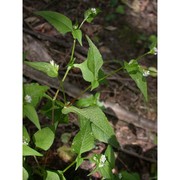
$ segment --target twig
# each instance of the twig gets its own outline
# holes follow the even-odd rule
[[[131,155],[140,159],[153,163],[157,163],[157,160],[143,156],[131,151],[129,151],[125,149],[122,148],[118,150],[129,155]]]

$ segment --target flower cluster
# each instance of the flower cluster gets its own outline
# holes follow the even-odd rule
[[[158,55],[157,54],[158,51],[156,47],[153,48],[154,54],[154,55]]]
[[[101,155],[99,165],[99,167],[103,167],[105,165],[106,159],[105,155]]]
[[[31,103],[32,101],[32,100],[31,96],[27,95],[24,97],[24,98],[27,103]]]
[[[24,145],[28,145],[28,139],[27,138],[23,138],[23,143]]]
[[[148,70],[143,70],[143,76],[146,77],[150,75],[150,71]]]
[[[91,12],[94,14],[97,14],[96,8],[91,8]]]
[[[50,63],[55,69],[57,72],[59,69],[59,65],[58,65],[53,61],[55,60],[51,60]]]

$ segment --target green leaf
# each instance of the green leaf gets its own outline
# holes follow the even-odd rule
[[[126,171],[123,171],[120,173],[122,177],[121,179],[124,180],[140,180],[140,177],[138,173],[130,173]]]
[[[48,86],[42,86],[37,83],[33,83],[29,84],[24,84],[23,89],[24,104],[29,104],[35,107],[36,107],[36,106],[40,101],[44,94],[49,88]],[[28,96],[29,98],[29,99],[27,98]]]
[[[53,143],[55,137],[54,132],[50,129],[52,128],[46,127],[38,131],[34,134],[34,142],[36,146],[36,147],[40,148],[44,150],[48,150],[50,148]]]
[[[82,98],[77,101],[76,104],[78,107],[86,107],[94,105],[98,105],[99,107],[103,107],[102,103],[99,101],[100,93],[96,93],[95,95],[91,95],[85,98]]]
[[[76,38],[82,47],[82,31],[79,29],[74,29],[72,32],[73,37],[75,40]]]
[[[83,158],[82,158],[79,156],[77,156],[76,161],[76,166],[75,170],[77,170],[79,166],[83,163]]]
[[[63,174],[63,171],[58,170],[58,172],[60,176],[60,180],[66,180],[66,179]]]
[[[60,179],[58,174],[55,172],[47,170],[46,173],[47,171],[47,175],[46,180],[59,180]]]
[[[103,178],[107,179],[112,180],[114,179],[111,167],[108,161],[106,161],[103,167],[100,167],[96,170],[100,172],[100,173],[103,177]]]
[[[92,90],[99,86],[98,77],[99,71],[100,69],[103,64],[103,60],[101,55],[99,51],[95,45],[93,43],[87,35],[86,37],[87,39],[90,47],[89,48],[87,58],[83,63],[79,64],[74,64],[74,67],[77,67],[81,69],[83,76],[84,80],[91,82],[92,88],[91,86],[91,90]]]
[[[43,156],[43,155],[35,150],[28,146],[23,144],[23,156]]]
[[[112,127],[109,123],[105,115],[102,111],[98,106],[91,106],[87,108],[80,109],[73,106],[69,106],[71,107],[64,107],[62,111],[62,113],[66,114],[70,112],[72,112],[76,114],[80,115],[87,119],[91,122],[92,130],[95,137],[96,138],[100,141],[111,144],[112,146],[117,147],[119,146],[119,143],[118,143],[116,138]]]
[[[27,145],[30,141],[30,137],[27,130],[25,126],[23,126],[23,142],[27,143]]]
[[[89,69],[93,74],[94,75],[94,79],[97,80],[98,78],[98,74],[100,69],[103,64],[103,60],[101,55],[99,51],[95,45],[93,43],[87,35],[86,37],[87,39],[90,47],[88,51],[87,61],[87,65]]]
[[[85,125],[83,127],[78,133],[73,140],[72,147],[73,151],[77,153],[78,155],[82,155],[81,154],[90,150],[94,147],[94,139],[91,129],[90,123],[88,120]]]
[[[93,74],[89,69],[87,65],[87,61],[86,59],[83,63],[79,64],[74,64],[74,67],[80,68],[83,76],[84,80],[89,82],[93,82],[94,80]]]
[[[150,50],[151,50],[155,47],[157,46],[157,36],[155,35],[151,35],[149,38],[150,45],[149,46]]]
[[[41,129],[38,116],[36,111],[34,107],[31,105],[25,104],[23,107],[23,115],[27,117],[32,123],[34,123],[35,126],[40,130]]]
[[[58,74],[59,66],[54,63],[53,62],[55,61],[51,61],[51,63],[43,62],[34,62],[24,61],[24,63],[33,68],[42,72],[46,74],[50,77],[54,78],[58,76]]]
[[[73,29],[72,22],[69,18],[62,14],[56,12],[50,11],[40,11],[35,13],[36,14],[41,16],[45,19],[52,25],[57,29],[57,31],[63,34],[68,33],[66,32],[71,32]]]
[[[137,61],[135,60],[131,60],[129,63],[125,62],[124,63],[124,67],[130,76],[135,82],[137,86],[140,90],[144,96],[145,100],[148,101],[147,87],[147,83],[146,79],[143,75],[144,71],[143,73],[143,68],[140,66],[139,66]]]
[[[110,165],[105,156],[106,155],[100,154],[94,154],[93,157],[90,158],[90,160],[96,164],[96,165],[95,169],[88,175],[95,173],[93,172],[97,172],[98,171],[103,177],[103,178],[111,180],[115,179],[114,178],[112,171],[112,169]]]
[[[105,152],[105,154],[110,165],[112,169],[115,167],[115,157],[113,149],[109,144]]]
[[[29,175],[26,169],[23,167],[23,180],[28,180],[29,176]]]

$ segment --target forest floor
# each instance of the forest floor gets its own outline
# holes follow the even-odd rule
[[[26,41],[27,36],[30,40],[32,44],[36,41],[42,45],[46,52],[60,66],[62,76],[70,57],[70,48],[72,44],[72,39],[69,35],[63,36],[58,34],[57,31],[41,18],[38,18],[32,13],[40,10],[50,10],[59,12],[69,17],[73,22],[82,21],[84,11],[91,7],[99,7],[102,11],[94,20],[92,24],[85,23],[82,29],[84,33],[88,35],[96,45],[102,54],[104,62],[103,69],[108,72],[119,68],[124,60],[128,61],[141,55],[147,52],[150,44],[148,39],[149,35],[141,33],[129,27],[124,18],[125,14],[115,13],[116,6],[112,4],[101,1],[87,1],[83,0],[61,1],[54,0],[50,1],[36,1],[24,0],[23,5],[24,52],[32,48]],[[116,152],[116,171],[126,170],[132,172],[140,173],[141,179],[146,180],[150,179],[156,172],[157,164],[157,132],[146,129],[142,127],[138,127],[132,123],[129,123],[113,115],[107,114],[108,119],[113,126],[118,140],[125,151]],[[148,88],[148,93],[149,99],[148,103],[145,102],[142,95],[134,82],[125,72],[121,71],[109,78],[107,84],[101,86],[96,90],[101,93],[100,101],[110,101],[119,105],[127,111],[157,124],[157,77],[147,76]],[[65,125],[60,125],[54,145],[47,153],[46,157],[40,163],[45,164],[47,168],[56,169],[62,169],[67,166],[68,162],[63,157],[59,157],[57,153],[57,149],[62,146],[61,135],[64,133],[70,133],[72,140],[79,127],[76,122],[76,117],[72,116],[69,124]],[[91,168],[88,163],[83,165],[76,171],[70,169],[67,173],[67,179],[89,179],[86,176]],[[82,79],[80,71],[72,71],[68,76],[67,80],[70,84],[75,85],[82,90],[88,85]],[[157,56],[149,55],[140,60],[140,64],[148,67],[157,67]],[[45,35],[44,37],[56,38],[69,46],[60,45],[54,41],[38,37],[38,33]],[[85,53],[76,50],[75,55],[78,63],[84,61]],[[92,151],[98,153],[104,150],[105,145],[102,143],[96,145],[98,148]],[[34,80],[24,74],[24,78],[26,82],[34,82]],[[35,54],[29,52],[28,59],[36,59]],[[83,44],[88,49],[88,45],[84,37]],[[33,131],[32,124],[29,124],[29,131]],[[100,177],[97,173],[92,178],[97,179]],[[42,117],[41,122],[47,123],[47,120]],[[55,89],[51,88],[51,93],[55,94]],[[33,165],[33,161],[30,157],[29,162]],[[73,98],[69,96],[69,101]]]

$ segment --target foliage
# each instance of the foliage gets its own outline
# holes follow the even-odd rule
[[[23,89],[23,117],[30,120],[38,130],[33,134],[29,134],[25,124],[23,127],[23,179],[27,179],[31,176],[32,172],[41,174],[42,177],[47,180],[54,179],[52,180],[60,179],[65,180],[66,178],[63,174],[76,163],[76,170],[83,162],[86,159],[95,164],[95,168],[91,171],[90,175],[98,171],[104,179],[120,179],[112,171],[115,166],[115,157],[114,150],[120,147],[115,135],[114,131],[103,111],[103,104],[99,101],[100,93],[97,93],[88,97],[78,99],[75,104],[75,99],[71,102],[67,102],[63,86],[65,80],[69,72],[73,68],[78,68],[81,70],[83,79],[91,84],[82,92],[91,91],[98,87],[103,80],[107,77],[124,69],[135,82],[142,93],[146,101],[148,100],[147,91],[147,85],[146,78],[151,72],[155,73],[155,69],[145,69],[139,64],[138,59],[134,59],[129,62],[124,62],[124,66],[123,66],[107,75],[102,71],[103,59],[97,47],[87,35],[86,37],[89,47],[86,60],[79,64],[75,63],[74,52],[77,40],[82,47],[82,33],[81,28],[85,22],[91,23],[100,10],[95,8],[91,8],[84,12],[84,18],[80,25],[74,25],[70,19],[62,14],[50,11],[44,11],[36,12],[35,14],[40,16],[47,20],[61,34],[71,33],[73,39],[74,39],[72,48],[71,57],[67,66],[67,69],[63,78],[60,78],[58,74],[59,67],[52,59],[50,63],[44,62],[32,62],[24,60],[24,64],[29,66],[44,73],[51,78],[56,78],[59,80],[60,86],[54,97],[50,97],[47,93],[49,87],[40,85],[36,83],[24,84]],[[56,137],[56,131],[59,123],[68,123],[68,116],[71,112],[78,116],[79,126],[79,131],[74,138],[72,144],[71,149],[67,144],[70,138],[70,134],[64,133],[61,138],[65,144],[57,150],[58,155],[66,157],[67,161],[73,161],[68,167],[63,170],[58,170],[54,171],[40,166],[36,157],[44,156],[46,151],[51,148]],[[107,144],[106,152],[99,154],[94,154],[90,157],[85,157],[85,153],[91,150],[95,147],[97,140]],[[27,168],[27,164],[26,160],[27,156],[33,156],[38,166],[37,170]],[[51,120],[51,125],[47,124],[42,127],[39,120],[39,113],[43,114],[43,115]],[[122,179],[138,179],[137,174],[129,174],[126,172],[121,172]],[[156,43],[153,43],[149,52],[144,55],[154,54]],[[60,89],[62,90],[64,97],[63,101],[57,100]],[[46,102],[43,107],[38,111],[38,106],[42,99],[43,98]],[[123,13],[123,8],[118,5],[117,12],[119,13]],[[111,3],[118,3],[115,1],[111,1]],[[154,41],[153,36],[150,41]]]

